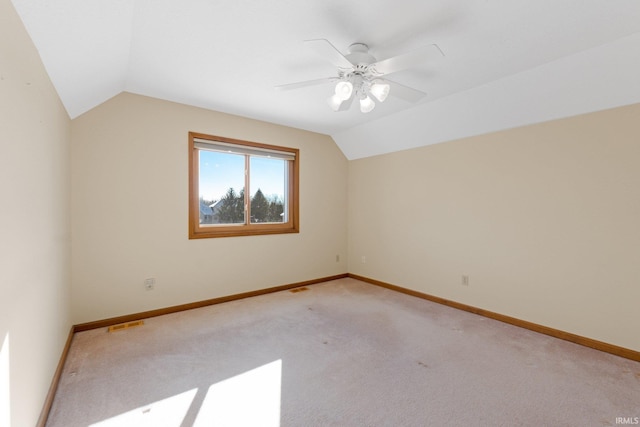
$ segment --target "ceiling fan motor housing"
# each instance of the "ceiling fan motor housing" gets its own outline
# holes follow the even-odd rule
[[[371,86],[371,80],[376,77],[371,72],[369,66],[377,61],[375,57],[369,53],[369,47],[363,43],[354,43],[349,46],[348,51],[349,53],[345,56],[353,65],[352,70],[346,73],[341,75],[342,78],[352,83],[357,98],[361,99],[366,97]]]

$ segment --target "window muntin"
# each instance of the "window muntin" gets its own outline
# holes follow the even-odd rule
[[[198,184],[198,193],[199,203],[203,205],[200,209],[199,221],[200,225],[226,224],[244,224],[245,217],[244,200],[245,160],[244,155],[217,152],[206,150],[198,150],[199,163]]]
[[[190,132],[189,137],[190,163],[190,183],[189,238],[223,237],[232,236],[298,232],[298,169],[299,151],[295,149],[201,134]]]

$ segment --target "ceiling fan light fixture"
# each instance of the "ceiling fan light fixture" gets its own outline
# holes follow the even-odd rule
[[[337,68],[337,72],[334,76],[276,86],[280,90],[287,90],[333,82],[335,94],[326,100],[333,111],[347,111],[357,98],[360,102],[360,110],[364,113],[370,112],[375,108],[376,102],[384,103],[390,92],[391,86],[394,86],[393,95],[409,102],[415,103],[427,95],[422,91],[396,83],[391,80],[386,80],[386,76],[420,65],[426,60],[444,57],[442,50],[435,44],[427,45],[409,52],[387,58],[380,61],[370,53],[369,47],[363,43],[357,42],[350,45],[346,54],[342,52],[326,39],[314,39],[304,41],[317,52],[323,56]]]
[[[336,85],[335,89],[335,93],[338,98],[343,101],[348,100],[351,96],[353,92],[353,85],[351,82],[347,81],[341,81]]]
[[[375,82],[371,85],[370,92],[378,101],[383,102],[385,101],[389,93],[390,89],[390,85],[386,83]]]
[[[371,111],[375,108],[375,103],[370,97],[366,96],[360,99],[360,109],[362,113],[367,113]]]
[[[339,111],[341,105],[343,101],[337,94],[334,95],[330,97],[329,97],[327,101],[331,109],[335,112]]]

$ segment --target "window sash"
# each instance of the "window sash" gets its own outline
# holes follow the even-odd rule
[[[189,222],[189,239],[224,237],[292,233],[299,233],[299,150],[295,148],[280,147],[254,142],[189,132],[190,159],[189,178],[190,203]],[[199,154],[201,150],[244,155],[247,167],[251,157],[271,158],[285,160],[285,191],[284,222],[268,222],[252,223],[249,215],[245,215],[245,223],[218,225],[199,224],[199,181],[200,177],[199,164]],[[245,200],[247,204],[251,202],[249,183],[251,169],[245,168]],[[245,211],[250,207],[245,205]]]

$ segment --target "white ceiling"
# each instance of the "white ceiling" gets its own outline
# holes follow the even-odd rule
[[[636,0],[358,0],[268,0],[13,0],[70,117],[75,118],[123,91],[135,93],[300,128],[331,135],[349,160],[448,140],[486,132],[640,102],[640,1]],[[355,105],[350,111],[333,113],[325,101],[334,92],[331,83],[282,93],[273,88],[277,85],[337,75],[333,66],[304,45],[303,40],[325,38],[344,51],[352,42],[365,42],[379,60],[435,42],[445,54],[444,59],[393,75],[394,80],[429,93],[416,105],[391,97],[372,112],[363,115]]]

